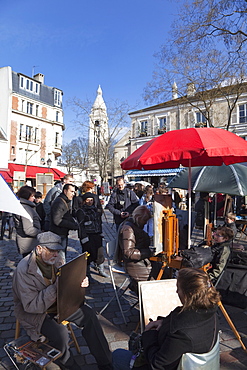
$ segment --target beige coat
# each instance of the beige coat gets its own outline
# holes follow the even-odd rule
[[[36,255],[34,251],[20,261],[13,275],[13,282],[14,310],[16,318],[18,319],[20,323],[32,340],[37,341],[40,336],[40,330],[44,320],[48,308],[56,301],[57,295],[57,290],[56,283],[48,286],[46,285],[42,274],[36,263]],[[56,263],[56,267],[62,266],[62,260],[60,260]]]

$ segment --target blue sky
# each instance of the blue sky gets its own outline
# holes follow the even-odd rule
[[[113,100],[126,101],[132,106],[140,108],[146,106],[142,98],[143,90],[147,82],[151,80],[155,62],[154,54],[166,40],[171,23],[176,15],[177,0],[75,0],[65,1],[45,0],[41,1],[33,0],[0,0],[0,67],[11,66],[13,70],[31,76],[34,67],[35,74],[39,72],[45,74],[45,84],[59,88],[64,91],[65,114],[64,121],[66,128],[63,139],[67,142],[78,136],[78,132],[73,127],[74,114],[71,109],[65,102],[74,97],[84,100],[90,99],[94,101],[99,83],[101,85],[105,102]]]

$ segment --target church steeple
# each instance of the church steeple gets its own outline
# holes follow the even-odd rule
[[[102,90],[100,84],[97,90],[97,96],[93,105],[92,110],[92,111],[96,109],[101,109],[106,111],[106,107],[102,94]]]
[[[95,169],[97,167],[98,171],[101,164],[101,159],[104,154],[105,149],[108,144],[109,138],[109,132],[107,110],[106,105],[104,101],[101,86],[99,85],[96,98],[91,109],[91,113],[89,117],[89,166]]]
[[[172,88],[172,99],[177,99],[178,97],[178,90],[176,82],[174,81]]]

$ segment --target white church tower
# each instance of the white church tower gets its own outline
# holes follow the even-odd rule
[[[99,84],[97,92],[97,96],[91,110],[91,113],[89,117],[89,159],[88,163],[89,163],[90,172],[95,172],[95,178],[97,173],[101,176],[102,180],[105,176],[106,168],[106,163],[108,159],[109,137],[109,129],[108,124],[107,109],[102,94],[102,90]]]

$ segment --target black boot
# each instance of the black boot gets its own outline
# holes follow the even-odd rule
[[[113,370],[113,368],[112,364],[107,364],[109,365],[101,365],[103,366],[98,365],[99,369],[100,370]]]
[[[87,268],[87,273],[86,274],[88,278],[89,282],[89,284],[91,284],[95,283],[95,280],[92,278],[90,269],[90,265],[88,265]]]
[[[104,264],[103,263],[99,265],[98,266],[99,275],[103,277],[107,278],[111,277],[104,271]]]

